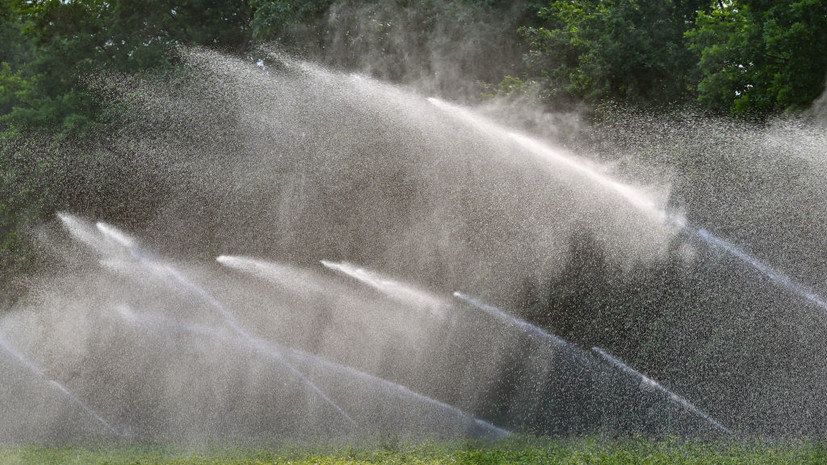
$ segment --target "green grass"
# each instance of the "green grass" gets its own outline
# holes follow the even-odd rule
[[[230,447],[190,449],[168,446],[58,447],[26,446],[0,447],[0,464],[133,465],[161,464],[166,465],[246,465],[279,464],[308,465],[405,464],[427,465],[444,464],[470,465],[517,464],[778,464],[827,464],[827,448],[814,441],[805,441],[770,444],[750,442],[703,443],[678,440],[655,441],[639,439],[613,440],[591,438],[581,439],[538,439],[522,437],[493,443],[455,442],[408,443],[390,440],[357,446],[303,446],[289,445],[258,448],[234,448]]]

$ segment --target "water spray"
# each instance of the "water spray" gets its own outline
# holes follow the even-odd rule
[[[239,323],[235,316],[219,301],[207,291],[190,280],[181,272],[173,266],[153,259],[139,248],[136,241],[123,232],[113,226],[100,222],[96,223],[96,228],[106,241],[103,245],[100,240],[79,220],[71,215],[59,212],[58,216],[73,236],[105,255],[112,255],[111,251],[105,246],[106,242],[113,245],[117,246],[129,256],[133,265],[137,264],[142,269],[147,272],[162,284],[177,291],[183,290],[187,293],[198,298],[222,316],[229,328],[238,335],[250,341],[257,339]],[[285,360],[280,360],[284,367],[321,398],[352,425],[357,426],[352,418],[338,405],[302,373]]]
[[[437,297],[429,293],[402,282],[391,279],[376,272],[362,268],[347,262],[338,263],[325,260],[321,260],[321,264],[330,269],[346,275],[358,281],[375,289],[394,300],[401,303],[418,307],[426,308],[432,313],[439,316],[443,316],[446,303]]]
[[[137,260],[155,274],[159,274],[161,278],[169,277],[189,291],[193,293],[207,303],[221,315],[228,326],[238,335],[251,342],[258,340],[239,323],[235,316],[218,300],[204,289],[188,279],[184,274],[170,265],[151,261],[142,254],[133,254]],[[352,418],[322,390],[291,364],[276,354],[276,359],[301,382],[307,386],[333,408],[353,426],[357,426]],[[137,250],[137,246],[126,234],[121,232],[115,227],[99,222],[95,225],[105,236],[132,250]]]
[[[59,392],[72,403],[79,407],[99,424],[115,436],[123,436],[123,433],[119,432],[107,422],[93,409],[81,400],[58,381],[48,377],[45,371],[25,356],[0,332],[0,347],[21,365],[29,370],[39,378]]]
[[[279,361],[289,358],[295,362],[312,364],[321,367],[330,372],[357,378],[366,382],[375,383],[397,393],[450,412],[458,416],[473,421],[475,425],[496,438],[508,436],[509,432],[483,420],[478,419],[458,408],[412,390],[402,385],[361,371],[349,366],[336,363],[311,353],[273,343],[264,339],[258,338],[240,340],[232,337],[224,331],[161,315],[144,312],[136,312],[129,309],[125,306],[118,306],[118,313],[130,322],[148,326],[155,332],[162,330],[190,333],[197,336],[215,339],[227,344],[249,350],[271,359]]]
[[[687,226],[685,230],[701,239],[711,246],[725,251],[762,274],[778,285],[781,286],[811,302],[825,311],[827,311],[827,303],[818,295],[780,271],[774,269],[740,249],[737,246],[714,235],[704,229],[695,229]]]
[[[696,407],[684,398],[670,391],[655,381],[635,370],[598,347],[593,347],[592,351],[622,370],[639,380],[641,385],[665,394],[668,398],[690,412],[710,423],[715,427],[728,435],[733,435],[732,431],[701,410]],[[519,328],[527,333],[539,336],[542,340],[550,342],[557,346],[571,348],[570,344],[562,339],[547,332],[540,328],[525,321],[510,315],[495,307],[483,303],[478,300],[459,292],[453,292],[455,297],[474,306],[504,323]]]
[[[454,292],[453,296],[460,300],[465,302],[493,317],[503,323],[507,325],[515,327],[528,334],[538,337],[542,340],[560,348],[570,349],[573,346],[564,340],[546,331],[541,328],[521,319],[515,317],[493,306],[488,305],[468,295],[458,292]]]
[[[564,167],[585,177],[594,183],[612,191],[638,210],[662,223],[667,220],[667,215],[648,194],[633,186],[622,183],[603,173],[587,160],[576,156],[562,149],[553,147],[537,139],[510,130],[488,119],[459,106],[448,103],[432,97],[427,99],[431,104],[457,117],[470,126],[474,127],[491,137],[499,139],[507,139],[515,142],[529,153],[541,161]]]
[[[640,380],[640,386],[660,392],[672,401],[680,406],[685,410],[708,422],[720,431],[730,436],[734,434],[732,430],[724,426],[719,422],[681,396],[669,390],[654,380],[644,375],[599,347],[592,347],[592,351],[615,367],[628,374]]]
[[[137,242],[126,234],[115,227],[102,222],[97,222],[95,226],[106,239],[124,248],[136,263],[158,280],[170,287],[171,282],[179,285],[178,291],[183,290],[206,303],[220,314],[227,324],[241,335],[245,336],[246,331],[242,328],[235,316],[219,301],[204,289],[190,280],[181,272],[171,265],[155,260],[150,257],[137,246]]]
[[[240,256],[233,256],[221,255],[216,258],[217,262],[224,266],[248,273],[278,285],[294,293],[311,294],[322,294],[329,291],[329,283],[317,283],[317,273],[292,266]]]
[[[643,191],[633,186],[620,182],[605,174],[587,161],[541,141],[512,131],[488,119],[459,106],[445,102],[436,98],[427,98],[431,104],[457,117],[469,125],[493,137],[500,138],[510,138],[532,155],[549,163],[565,167],[582,175],[593,182],[612,191],[633,207],[662,224],[696,237],[711,247],[725,251],[740,260],[746,265],[765,276],[778,285],[819,307],[822,311],[827,311],[827,301],[803,285],[745,252],[733,244],[714,235],[705,229],[692,226],[681,216],[669,212],[662,208]]]

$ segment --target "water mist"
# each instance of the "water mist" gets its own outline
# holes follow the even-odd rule
[[[181,52],[193,74],[177,77],[174,85],[149,79],[115,79],[98,85],[133,110],[135,120],[105,148],[91,147],[92,156],[133,169],[147,195],[136,195],[121,206],[131,219],[83,218],[65,212],[39,232],[39,251],[51,268],[28,283],[28,294],[0,319],[0,364],[9,375],[0,395],[9,412],[0,422],[0,441],[106,439],[127,431],[129,440],[211,442],[289,438],[357,438],[391,433],[406,437],[501,437],[511,431],[544,434],[638,434],[703,436],[761,433],[783,434],[789,421],[804,431],[823,431],[827,423],[817,415],[795,415],[801,405],[823,405],[818,361],[813,356],[783,384],[783,376],[760,378],[763,368],[745,363],[729,373],[728,367],[746,358],[720,341],[794,359],[801,352],[764,343],[766,314],[789,318],[796,345],[816,348],[818,324],[805,319],[800,304],[826,308],[815,279],[807,280],[807,266],[788,272],[795,256],[782,262],[693,210],[684,216],[667,207],[687,184],[664,190],[669,180],[656,179],[645,189],[610,167],[470,109],[361,76],[336,72],[274,54],[263,66],[201,49]],[[701,283],[682,294],[658,297],[665,313],[644,324],[659,325],[642,353],[589,351],[513,314],[524,310],[526,282],[543,291],[581,258],[572,252],[571,237],[586,229],[608,261],[624,273],[672,259],[668,266]],[[726,383],[745,373],[767,381],[753,391],[760,402],[734,404]],[[713,315],[674,311],[670,304],[685,297],[722,303]],[[689,338],[708,344],[696,353],[680,353]],[[738,303],[733,287],[756,293],[755,299]],[[776,393],[791,385],[803,386],[783,402]],[[732,323],[725,325],[731,301],[740,306]]]

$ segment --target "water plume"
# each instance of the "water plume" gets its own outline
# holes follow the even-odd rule
[[[294,366],[305,366],[306,376],[313,372],[321,372],[324,376],[336,378],[343,377],[357,379],[361,382],[415,401],[441,412],[446,412],[453,417],[462,421],[472,423],[481,430],[476,434],[491,438],[498,438],[509,436],[509,432],[485,421],[471,417],[460,409],[411,390],[405,386],[362,372],[351,367],[332,362],[312,354],[280,345],[258,338],[240,340],[221,330],[151,313],[133,311],[121,305],[119,311],[131,324],[139,324],[156,333],[165,331],[186,332],[199,336],[219,340],[226,344],[238,346],[273,360],[281,361],[288,357]]]
[[[625,176],[628,164],[591,162],[598,151],[562,149],[518,125],[505,125],[472,110],[359,75],[339,73],[289,57],[275,56],[263,66],[205,50],[185,50],[181,56],[190,71],[167,82],[149,77],[105,80],[103,94],[117,96],[135,121],[93,147],[79,147],[50,159],[55,170],[73,167],[60,181],[84,175],[87,183],[64,182],[69,210],[116,220],[96,224],[59,212],[60,222],[95,260],[91,264],[46,224],[43,246],[53,271],[33,278],[27,295],[10,312],[24,330],[13,334],[34,360],[40,360],[114,424],[131,424],[138,440],[233,439],[232,434],[253,437],[332,436],[387,431],[457,436],[483,421],[514,431],[544,434],[694,434],[712,425],[656,390],[640,394],[641,378],[577,347],[591,336],[645,346],[648,372],[691,399],[704,399],[738,432],[824,431],[824,368],[818,351],[822,321],[798,310],[798,296],[823,310],[825,300],[793,279],[819,268],[820,195],[810,203],[775,200],[740,214],[727,206],[750,189],[707,192],[708,180],[730,172],[729,153],[701,130],[699,157],[682,156],[683,144],[653,129],[626,158],[670,158],[706,169],[696,180],[672,183],[670,204],[680,205],[688,220],[668,210],[664,188],[672,174]],[[584,336],[579,326],[545,331],[500,309],[535,310],[552,291],[562,295],[562,311],[593,319],[601,332]],[[22,412],[0,421],[0,434],[26,420],[36,429],[65,427],[60,408],[31,420]],[[581,230],[593,235],[597,258],[596,273],[571,276],[586,259],[570,243]],[[782,210],[811,217],[812,229],[800,232],[780,221],[770,233],[760,227]],[[113,185],[129,178],[129,192],[112,200],[94,188],[98,177]],[[741,177],[775,186],[776,165],[767,163]],[[15,400],[28,382],[10,380],[0,392]],[[690,259],[699,248],[718,251],[732,260]],[[99,160],[109,168],[92,171],[74,165],[75,160]],[[616,310],[624,327],[607,325],[605,309]],[[691,196],[708,209],[707,216],[680,201]],[[745,379],[756,382],[747,401],[739,393]],[[808,149],[814,157],[822,153],[823,139],[814,138]],[[455,419],[441,429],[431,411]],[[815,187],[823,186],[822,172],[806,173]],[[332,402],[360,424],[354,429]],[[629,299],[615,307],[618,286]],[[112,320],[112,308],[133,325]],[[740,133],[722,129],[723,138],[738,139]],[[706,156],[716,150],[727,153],[719,161]],[[652,188],[638,187],[629,179],[644,179]],[[528,287],[541,299],[524,299]],[[783,144],[801,147],[795,135]],[[468,295],[485,296],[496,308]]]
[[[98,230],[105,236],[130,251],[137,251],[137,246],[135,240],[123,232],[112,226],[102,222],[97,222],[95,225]],[[68,215],[64,213],[59,216],[62,219],[68,219]]]
[[[64,386],[56,380],[49,380],[49,383],[62,393],[67,398],[82,409],[98,423],[101,425],[112,434],[116,436],[122,436],[123,434],[118,431],[107,422],[96,412],[82,401]]]
[[[215,260],[222,265],[248,273],[284,287],[292,292],[304,295],[322,295],[329,291],[332,283],[319,283],[319,274],[293,266],[249,257],[220,255]]]
[[[377,290],[383,294],[400,303],[426,309],[433,314],[439,316],[444,316],[447,303],[427,292],[417,289],[413,286],[387,277],[373,271],[345,262],[338,263],[325,260],[321,260],[321,264],[330,269],[346,275]]]
[[[469,305],[456,309],[461,310],[467,307],[493,318],[500,325],[517,329],[524,337],[520,356],[508,359],[510,376],[527,378],[514,382],[510,409],[520,416],[531,416],[535,411],[550,407],[550,398],[560,411],[556,415],[562,415],[562,422],[571,422],[575,432],[581,427],[585,431],[598,429],[607,432],[618,430],[651,434],[677,434],[705,435],[710,433],[704,423],[710,423],[720,432],[732,434],[708,416],[702,416],[700,424],[695,417],[700,412],[685,400],[680,404],[685,408],[677,411],[669,406],[676,398],[662,399],[657,389],[640,389],[641,377],[634,371],[623,372],[623,376],[615,376],[601,368],[601,363],[593,354],[538,327],[467,295],[455,291],[454,298]],[[559,428],[554,414],[548,414],[546,428]],[[575,425],[574,417],[579,418],[586,425]],[[526,390],[516,386],[534,386]],[[644,411],[651,412],[647,415],[640,415]]]
[[[155,284],[167,287],[184,296],[200,300],[207,304],[221,315],[229,325],[239,327],[234,315],[205,290],[191,281],[172,265],[153,258],[138,247],[136,241],[115,227],[101,222],[94,224],[99,234],[78,218],[65,212],[58,212],[57,216],[74,238],[93,249],[101,255],[101,264],[111,269],[149,279]]]
[[[737,258],[746,265],[765,276],[777,285],[802,298],[810,302],[818,307],[823,311],[827,311],[827,303],[818,295],[801,284],[795,281],[784,273],[773,268],[747,253],[733,244],[712,234],[707,230],[700,228],[694,228],[687,226],[685,231],[694,235],[713,247],[724,251]]]
[[[135,265],[148,272],[159,282],[171,285],[177,290],[181,290],[198,298],[220,314],[230,329],[237,335],[251,342],[258,341],[237,319],[224,305],[207,291],[190,280],[182,273],[171,265],[148,258],[146,254],[140,253],[134,240],[113,226],[98,222],[95,227],[102,233],[103,237],[119,245],[128,251],[135,260]],[[282,363],[300,382],[306,385],[329,405],[348,422],[355,426],[353,419],[323,391],[287,361],[275,354],[278,361]],[[59,217],[68,227],[69,231],[86,243],[96,244],[94,237],[82,226],[82,222],[68,214],[62,213]],[[95,248],[100,251],[100,247]]]
[[[562,339],[538,327],[511,315],[493,306],[488,305],[468,295],[458,292],[454,292],[453,296],[472,305],[473,307],[482,311],[498,320],[498,321],[507,325],[515,327],[528,334],[538,337],[542,340],[560,348],[573,348],[570,344]]]
[[[82,410],[110,433],[115,436],[122,436],[123,434],[115,429],[94,410],[58,381],[47,377],[46,372],[25,356],[0,332],[0,346],[5,352],[9,354],[21,365],[59,392],[67,399]]]
[[[634,369],[599,347],[592,347],[592,351],[614,366],[628,374],[632,375],[640,380],[640,388],[643,390],[649,389],[658,391],[662,393],[672,401],[679,405],[684,409],[701,418],[708,422],[716,428],[727,435],[733,435],[733,431],[724,426],[705,412],[701,410],[682,397],[667,389],[657,382]]]
[[[643,192],[636,188],[619,182],[611,177],[601,173],[593,167],[589,166],[585,161],[579,160],[573,156],[565,154],[562,150],[554,149],[539,141],[518,133],[509,132],[507,135],[529,151],[533,155],[538,157],[569,168],[585,176],[597,184],[614,192],[641,212],[652,217],[660,222],[667,222],[667,213]],[[669,217],[670,222],[680,224],[681,220],[674,217]]]
[[[45,372],[27,358],[13,345],[7,339],[1,332],[0,334],[0,347],[4,350],[21,364],[36,375],[39,376],[44,376]]]
[[[747,266],[762,274],[778,285],[804,299],[809,301],[823,310],[827,310],[827,302],[815,293],[786,275],[745,252],[733,244],[712,234],[704,228],[691,226],[682,216],[666,210],[643,191],[630,185],[622,183],[605,173],[585,160],[533,138],[511,131],[496,123],[459,106],[432,97],[427,100],[437,107],[457,116],[472,126],[478,128],[481,132],[499,137],[509,137],[534,156],[554,166],[562,166],[584,176],[597,185],[607,188],[630,205],[663,225],[699,238],[711,247],[722,250],[739,259]]]
[[[643,191],[630,185],[622,183],[603,173],[595,166],[584,159],[578,157],[560,148],[554,148],[547,144],[525,135],[514,132],[482,116],[461,107],[447,103],[437,98],[431,97],[427,100],[435,106],[456,116],[490,137],[513,140],[531,155],[553,166],[560,166],[587,178],[592,182],[611,191],[619,196],[636,209],[660,223],[665,223],[668,218],[670,222],[680,224],[680,220],[675,217],[668,217],[665,211]]]

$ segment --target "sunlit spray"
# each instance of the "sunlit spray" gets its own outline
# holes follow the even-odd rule
[[[737,258],[743,263],[762,274],[778,285],[818,306],[822,310],[827,311],[827,303],[818,295],[803,285],[797,282],[782,272],[773,268],[747,253],[735,245],[716,236],[704,229],[696,229],[688,226],[684,229],[689,233],[693,234],[714,248],[725,251],[731,255]]]
[[[221,255],[216,258],[217,262],[224,266],[248,273],[278,285],[295,293],[319,295],[325,294],[329,291],[329,287],[317,282],[317,277],[312,272],[292,266],[248,257]]]
[[[673,402],[679,405],[684,409],[703,419],[725,434],[729,435],[733,434],[732,430],[724,426],[705,412],[695,406],[686,399],[669,390],[654,380],[644,375],[599,347],[592,347],[592,351],[611,364],[626,373],[640,380],[641,388],[646,389],[659,391],[666,396]]]
[[[365,373],[352,367],[336,363],[310,353],[284,346],[256,337],[240,340],[221,330],[177,319],[151,313],[134,311],[125,306],[119,306],[118,311],[129,323],[141,325],[154,332],[166,331],[187,332],[197,336],[219,340],[227,344],[243,348],[277,361],[288,359],[295,365],[305,364],[322,370],[337,377],[352,377],[394,392],[403,396],[412,398],[433,408],[445,411],[474,423],[490,437],[497,438],[507,436],[509,432],[483,420],[477,419],[460,409],[412,390],[400,384]]]
[[[636,209],[661,223],[666,223],[667,215],[649,195],[636,187],[620,182],[603,173],[588,161],[562,149],[554,147],[534,138],[515,132],[488,119],[459,106],[451,104],[439,99],[431,97],[427,100],[436,107],[456,116],[467,124],[478,129],[491,137],[512,141],[524,149],[526,153],[551,166],[558,166],[584,177],[619,196]]]
[[[181,272],[171,265],[153,259],[139,249],[136,242],[125,233],[110,225],[98,222],[96,227],[106,241],[118,245],[124,249],[131,258],[134,266],[154,277],[158,283],[173,287],[179,291],[183,291],[199,299],[221,315],[227,325],[238,335],[253,342],[256,338],[240,324],[236,317],[219,301],[207,291],[190,280]],[[88,229],[83,227],[83,223],[70,215],[62,213],[58,216],[73,235],[84,243],[91,245],[100,252],[106,250]],[[351,424],[355,425],[353,419],[337,404],[311,381],[287,361],[282,359],[281,363],[301,382],[305,384]]]
[[[724,251],[741,260],[744,264],[767,277],[775,283],[802,298],[827,311],[827,302],[817,294],[788,276],[755,258],[731,243],[714,235],[705,229],[692,226],[681,216],[666,211],[646,193],[638,188],[621,182],[604,173],[594,165],[579,157],[534,138],[514,132],[492,121],[469,110],[436,98],[427,98],[431,104],[459,118],[467,124],[495,137],[509,138],[525,149],[526,153],[553,166],[563,167],[583,176],[592,182],[609,190],[639,211],[656,220],[665,226],[693,235],[712,247]]]
[[[124,435],[115,429],[106,421],[93,409],[81,400],[73,393],[57,380],[51,379],[46,375],[46,372],[24,355],[0,332],[0,348],[10,355],[21,365],[38,377],[51,386],[72,403],[79,407],[99,424],[112,434],[118,436]]]
[[[392,299],[400,303],[426,309],[436,316],[444,316],[446,304],[443,300],[425,291],[418,289],[413,286],[388,277],[376,272],[345,262],[338,263],[325,260],[321,260],[321,264],[330,269],[341,273],[377,290]]]
[[[453,296],[460,300],[469,304],[475,308],[493,317],[501,323],[514,327],[525,333],[538,338],[544,342],[548,343],[561,348],[571,348],[570,344],[562,339],[528,322],[513,316],[493,306],[484,303],[468,295],[458,292],[454,292]]]

